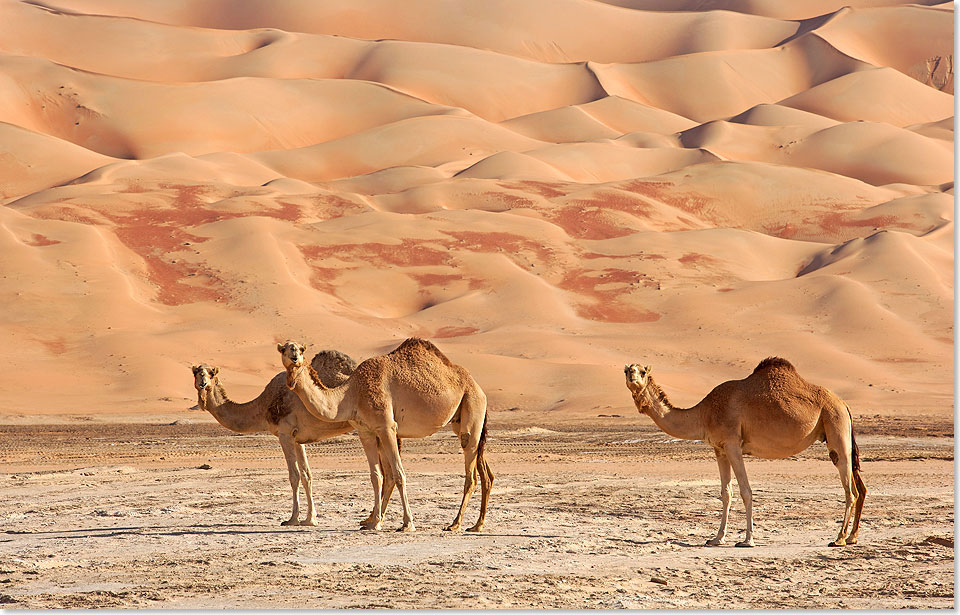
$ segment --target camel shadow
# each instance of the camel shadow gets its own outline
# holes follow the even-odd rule
[[[341,531],[332,529],[320,529],[310,526],[279,526],[268,529],[253,528],[245,524],[198,524],[187,526],[134,526],[103,528],[83,528],[66,530],[32,531],[6,531],[10,534],[37,536],[41,540],[107,538],[126,536],[173,536],[196,535],[242,535],[277,534],[308,531],[313,532],[335,533]]]
[[[472,532],[450,532],[442,531],[439,533],[443,536],[456,536],[481,538],[486,537],[495,537],[528,538],[567,538],[567,536],[561,535],[528,534],[506,533]]]
[[[605,540],[616,542],[620,542],[625,543],[644,546],[658,544],[662,541],[654,540],[639,540],[624,538],[605,537]]]

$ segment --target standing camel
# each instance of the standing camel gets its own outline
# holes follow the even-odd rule
[[[478,470],[481,488],[481,507],[478,522],[466,531],[478,532],[482,530],[489,496],[494,477],[484,457],[486,434],[486,395],[465,369],[452,363],[431,342],[412,337],[388,354],[363,361],[345,384],[331,388],[324,385],[314,370],[303,361],[305,346],[294,342],[278,345],[287,374],[287,385],[300,399],[308,411],[324,421],[347,421],[356,427],[369,464],[374,493],[374,502],[370,519],[360,525],[366,529],[380,529],[388,500],[395,483],[398,488],[403,509],[403,522],[398,531],[413,531],[414,525],[408,502],[405,475],[396,443],[398,437],[426,437],[449,425],[458,436],[464,453],[465,477],[462,500],[458,513],[446,530],[459,530],[466,507],[476,486]]]
[[[246,403],[238,403],[230,401],[219,378],[219,368],[203,364],[192,367],[199,408],[210,412],[222,426],[239,433],[252,433],[269,432],[278,437],[285,458],[293,494],[293,507],[291,517],[280,525],[316,525],[311,474],[303,445],[336,436],[353,430],[353,426],[346,422],[330,422],[318,420],[306,410],[300,400],[285,386],[286,372],[281,372],[272,379],[258,397]],[[335,350],[323,350],[315,355],[312,361],[312,369],[321,374],[324,380],[335,386],[345,382],[356,367],[356,363],[348,356]],[[302,479],[307,502],[306,519],[299,521],[299,484]]]
[[[827,389],[806,382],[786,359],[769,357],[761,362],[747,378],[721,383],[695,406],[685,409],[674,407],[652,377],[650,366],[625,365],[626,384],[640,413],[650,416],[660,429],[675,438],[704,441],[714,447],[720,473],[722,510],[720,526],[716,536],[705,544],[716,547],[724,542],[730,502],[731,466],[736,476],[747,517],[746,533],[743,541],[736,543],[738,547],[753,547],[752,495],[743,460],[744,453],[767,459],[781,459],[797,454],[818,440],[826,442],[831,460],[838,469],[845,494],[845,510],[839,536],[829,546],[840,546],[856,543],[862,509],[867,490],[860,475],[859,451],[854,436],[850,409],[840,398]],[[855,512],[851,532],[846,535],[854,502]]]

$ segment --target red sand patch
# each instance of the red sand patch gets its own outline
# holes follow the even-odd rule
[[[463,280],[462,276],[455,274],[409,274],[409,276],[418,282],[422,286],[443,286]]]
[[[320,291],[331,295],[335,295],[336,286],[334,282],[347,268],[334,268],[322,267],[310,264],[311,272],[310,283],[313,288]],[[303,247],[300,247],[301,253],[303,253]]]
[[[38,339],[36,341],[45,347],[51,354],[60,355],[65,354],[68,348],[65,340],[63,337],[51,340]]]
[[[481,199],[492,200],[504,204],[507,209],[516,209],[533,208],[536,202],[528,198],[502,192],[487,192],[480,195]]]
[[[351,214],[361,213],[370,209],[370,207],[333,194],[316,195],[313,200],[316,205],[314,214],[325,219],[332,219],[342,217]]]
[[[636,180],[619,185],[620,189],[644,195],[695,216],[702,221],[711,223],[715,225],[724,225],[724,216],[713,213],[712,205],[717,199],[694,192],[682,191],[674,184],[661,181],[651,181]]]
[[[34,233],[30,239],[24,240],[24,244],[35,247],[41,247],[59,244],[62,243],[58,240],[50,239],[41,234]]]
[[[464,249],[473,252],[493,252],[502,251],[512,254],[517,254],[523,251],[534,252],[540,260],[547,261],[552,258],[552,251],[543,244],[520,235],[502,232],[442,231],[458,241],[448,243],[449,248]]]
[[[534,193],[544,197],[549,198],[564,196],[581,187],[578,185],[531,180],[522,180],[524,181],[506,182],[500,182],[499,185],[505,188]]]
[[[599,240],[625,236],[637,232],[631,228],[625,228],[616,221],[611,219],[608,212],[601,207],[579,204],[566,206],[558,210],[543,211],[546,218],[559,226],[570,236],[578,239]]]
[[[718,261],[714,257],[700,253],[688,253],[678,259],[678,262],[686,266],[695,268],[698,265],[709,265],[714,264]]]
[[[432,337],[437,338],[449,338],[473,335],[479,332],[479,329],[472,327],[464,327],[448,326],[440,329],[435,332]]]
[[[781,225],[771,224],[773,225],[764,225],[763,230],[764,234],[785,239],[790,239],[796,237],[801,230],[791,223],[786,223]]]
[[[344,261],[353,262],[360,261],[374,265],[389,265],[401,267],[451,265],[451,257],[441,244],[413,239],[403,239],[398,244],[368,243],[301,246],[300,250],[308,259],[319,260],[334,258]]]
[[[899,222],[897,217],[890,215],[882,215],[869,218],[858,219],[850,212],[835,212],[826,214],[819,219],[819,226],[824,230],[833,233],[840,233],[843,228],[871,228],[884,229],[892,227],[895,228],[912,228],[909,226]]]
[[[623,296],[629,292],[630,286],[626,287],[598,289],[598,286],[621,283],[631,285],[639,284],[645,287],[658,287],[657,283],[636,272],[609,268],[601,270],[588,270],[582,269],[569,272],[557,286],[562,289],[587,297],[593,301],[576,307],[577,312],[581,317],[601,322],[622,323],[655,322],[661,318],[661,314],[629,305],[624,301]]]

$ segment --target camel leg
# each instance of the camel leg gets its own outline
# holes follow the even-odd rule
[[[444,529],[446,531],[458,531],[461,527],[462,519],[469,501],[476,487],[478,474],[477,465],[477,459],[479,434],[461,433],[460,435],[461,443],[464,455],[465,469],[465,479],[461,504],[457,514],[452,523]]]
[[[828,545],[833,547],[845,546],[847,542],[846,538],[854,503],[860,500],[852,469],[852,432],[848,413],[844,411],[837,411],[839,418],[834,420],[824,421],[825,438],[828,446],[830,459],[838,469],[845,496],[845,505],[843,518],[837,539]]]
[[[737,542],[735,546],[740,547],[753,547],[752,493],[747,476],[741,450],[739,444],[728,444],[725,448],[726,455],[737,479],[741,497],[745,506],[746,518],[746,533],[743,541]]]
[[[480,474],[481,492],[481,506],[480,515],[476,524],[472,527],[467,529],[468,532],[480,532],[483,528],[487,506],[492,486],[494,480],[494,476],[486,460],[478,456],[478,465]]]
[[[447,530],[459,530],[468,503],[476,487],[478,476],[481,489],[480,513],[476,523],[465,531],[472,532],[481,532],[483,528],[494,476],[485,458],[486,422],[487,401],[484,392],[474,383],[465,392],[456,415],[458,420],[450,426],[459,435],[464,453],[465,471],[465,480],[463,498],[457,515]]]
[[[859,495],[855,483],[854,483],[849,454],[837,455],[832,449],[830,455],[836,466],[840,475],[840,479],[845,493],[845,506],[843,519],[837,539],[828,545],[838,547],[847,545],[846,537],[855,501],[859,501]]]
[[[715,537],[706,542],[706,546],[718,546],[724,543],[731,499],[731,465],[723,450],[716,448],[715,451],[719,469],[721,484],[721,495],[722,509],[720,526]]]
[[[381,463],[383,466],[383,474],[384,478],[381,499],[381,506],[379,514],[381,519],[383,519],[396,484],[393,472],[385,461],[381,458]],[[400,451],[401,445],[401,441],[399,437],[397,439],[398,451]],[[378,451],[380,446],[378,441]]]
[[[283,526],[298,525],[299,516],[299,489],[300,475],[297,465],[297,456],[295,450],[296,445],[289,435],[278,435],[287,466],[289,479],[293,494],[293,505],[291,517],[280,524]]]
[[[858,536],[859,526],[867,489],[858,471],[854,471],[854,477],[857,495],[854,514],[853,525],[849,535],[846,539],[846,544],[856,544],[858,541]]]
[[[837,463],[837,467],[840,474],[841,481],[845,494],[845,506],[843,520],[836,540],[828,544],[828,546],[838,547],[847,545],[846,536],[850,521],[854,503],[858,498],[852,476],[852,472],[848,462],[841,457]]]
[[[306,455],[304,444],[293,443],[299,468],[300,477],[304,487],[307,505],[306,518],[298,523],[302,526],[316,526],[315,505],[312,492],[312,475]]]
[[[414,531],[415,527],[412,518],[406,488],[405,474],[400,457],[397,434],[397,426],[394,421],[390,426],[382,430],[377,436],[380,442],[380,454],[385,466],[389,466],[387,471],[391,472],[399,492],[403,511],[403,519],[402,524],[398,531]]]
[[[358,434],[367,459],[370,471],[370,477],[373,489],[374,499],[373,505],[370,515],[360,524],[362,529],[380,530],[382,526],[381,499],[381,489],[383,485],[383,476],[377,443],[377,438],[375,434],[358,429]]]

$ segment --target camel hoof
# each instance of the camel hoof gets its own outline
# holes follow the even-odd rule
[[[398,532],[411,532],[415,531],[415,528],[412,522],[401,526],[401,527],[396,530]]]
[[[478,524],[471,527],[466,530],[467,532],[476,533],[482,532],[483,526],[482,524]]]
[[[753,547],[755,546],[752,540],[748,541],[741,541],[736,543],[735,546],[738,547],[746,548]]]
[[[859,538],[855,537],[848,537],[846,540],[846,544],[849,545],[857,544]]]
[[[360,526],[361,530],[378,531],[382,529],[382,523],[366,522],[361,522]]]
[[[834,541],[833,541],[828,544],[828,546],[833,547],[841,547],[846,545],[848,543],[843,539],[838,539]]]
[[[710,539],[705,542],[705,546],[709,546],[713,547],[720,546],[723,544],[723,540],[714,539]]]
[[[308,519],[303,519],[305,520],[299,522],[300,527],[301,526],[316,526],[317,522],[315,518],[312,518]]]
[[[298,525],[298,520],[296,519],[289,519],[285,521],[284,521],[279,525],[283,526],[293,526]]]
[[[444,531],[458,531],[462,528],[460,524],[452,524],[444,528]]]

